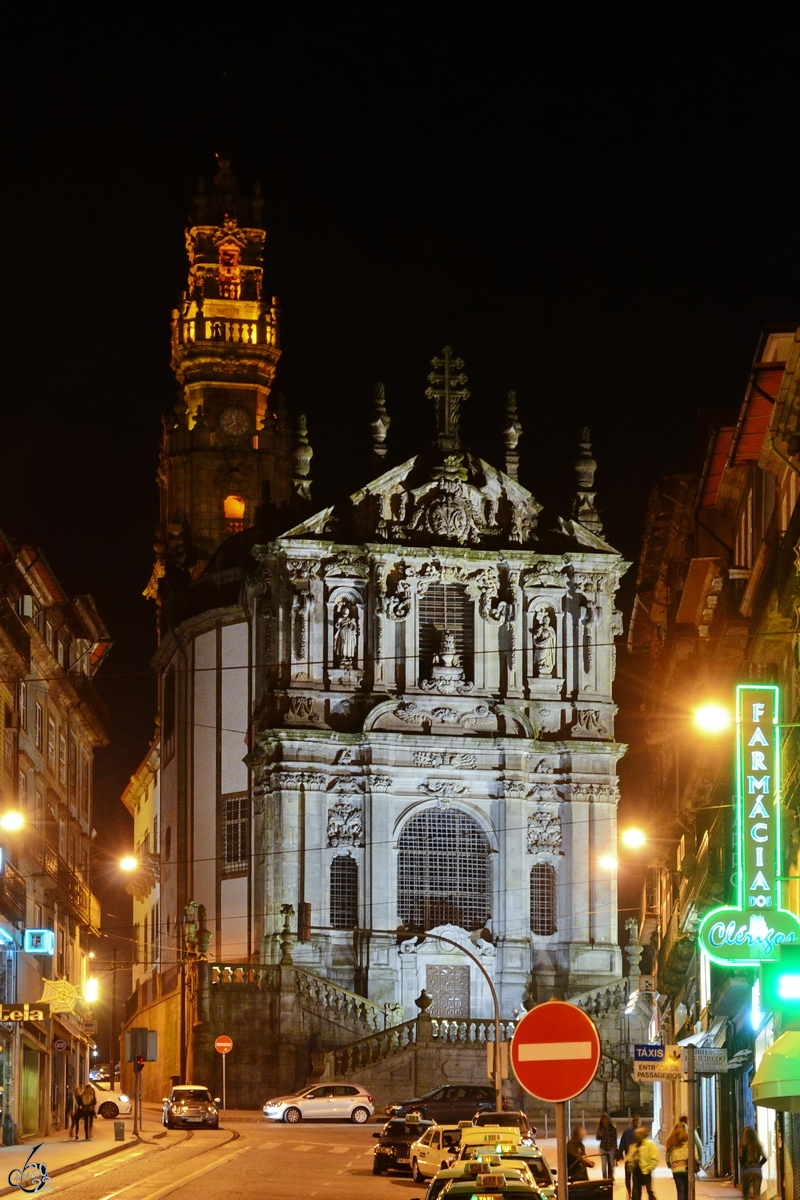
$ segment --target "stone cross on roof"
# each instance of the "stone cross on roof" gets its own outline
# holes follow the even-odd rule
[[[443,358],[435,357],[430,361],[434,370],[427,376],[432,386],[426,390],[426,396],[435,401],[436,409],[437,436],[436,441],[441,449],[450,449],[460,446],[459,431],[459,418],[461,402],[469,398],[470,393],[463,386],[467,381],[467,377],[462,371],[465,362],[460,358],[453,358],[451,347],[445,347],[442,353]]]

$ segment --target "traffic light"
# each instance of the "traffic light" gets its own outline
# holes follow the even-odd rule
[[[134,1066],[134,1072],[138,1074],[142,1071],[146,1061],[144,1055],[140,1055],[135,1059]]]
[[[778,961],[764,962],[761,966],[761,1008],[780,1015],[783,1027],[795,1026],[800,1027],[800,945],[784,944],[780,948]]]

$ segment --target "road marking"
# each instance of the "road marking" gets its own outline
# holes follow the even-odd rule
[[[522,1045],[518,1046],[518,1057],[520,1061],[543,1061],[592,1059],[594,1050],[593,1045],[590,1041],[580,1041],[578,1042],[543,1043]]]
[[[295,1143],[292,1148],[295,1152],[309,1152],[317,1149],[317,1144],[299,1143]]]
[[[352,1147],[344,1146],[330,1145],[330,1153],[344,1154],[349,1152]]]

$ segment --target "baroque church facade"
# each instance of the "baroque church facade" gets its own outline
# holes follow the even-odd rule
[[[159,476],[161,518],[149,594],[158,604],[160,711],[155,743],[127,794],[142,866],[131,886],[140,933],[138,977],[125,1022],[163,1028],[170,1075],[192,1069],[191,1018],[183,991],[187,962],[212,963],[210,979],[266,980],[286,964],[397,1022],[409,1021],[424,989],[434,1018],[489,1018],[493,1004],[481,970],[455,947],[421,933],[437,933],[469,949],[493,979],[504,1019],[552,995],[571,997],[618,983],[623,973],[617,934],[616,879],[596,863],[616,847],[617,763],[625,749],[614,737],[614,640],[622,631],[614,596],[626,564],[605,538],[596,507],[588,430],[579,441],[572,513],[545,521],[542,505],[518,479],[520,425],[512,393],[503,418],[504,463],[493,466],[462,444],[458,417],[469,396],[462,362],[448,347],[432,361],[428,382],[432,434],[406,463],[388,466],[389,415],[379,387],[372,422],[374,479],[319,511],[312,502],[309,443],[304,417],[292,425],[272,386],[280,353],[278,304],[262,287],[264,235],[259,194],[245,198],[223,159],[213,189],[196,195],[186,237],[190,264],[188,289],[173,316],[173,368],[182,394],[163,431]],[[325,1030],[317,1027],[309,1038],[324,1049]]]

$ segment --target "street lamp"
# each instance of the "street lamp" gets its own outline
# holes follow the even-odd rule
[[[725,732],[731,724],[731,713],[725,706],[716,702],[707,702],[696,709],[693,715],[695,725],[703,732],[709,734],[719,734]]]
[[[0,820],[0,828],[7,832],[17,832],[23,828],[25,821],[23,814],[17,811],[11,810],[4,813]]]
[[[132,855],[126,855],[119,862],[120,869],[127,872],[135,871],[139,865],[138,859]]]
[[[620,837],[622,844],[629,849],[639,849],[643,847],[647,840],[647,836],[641,829],[635,828],[630,828],[623,831]]]
[[[618,859],[612,854],[608,853],[601,856],[598,861],[600,866],[605,870],[614,871],[619,867]]]

